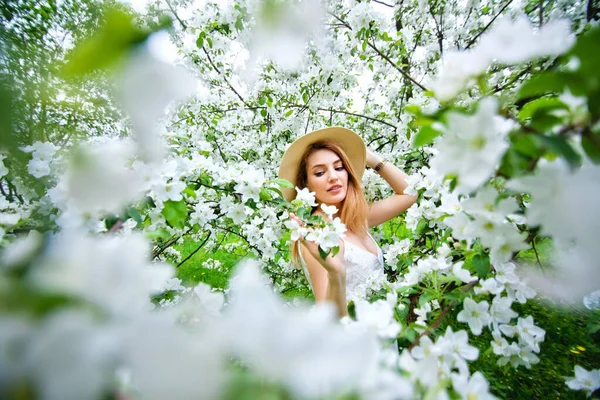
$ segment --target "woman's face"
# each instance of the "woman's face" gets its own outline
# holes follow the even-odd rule
[[[335,152],[325,149],[321,149],[310,154],[307,160],[307,186],[310,191],[315,192],[315,196],[318,203],[324,203],[328,205],[338,205],[345,199],[348,186],[348,173],[341,159]]]

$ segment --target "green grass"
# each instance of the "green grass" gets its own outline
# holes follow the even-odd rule
[[[208,283],[211,287],[223,289],[226,288],[234,265],[239,261],[244,258],[247,254],[243,247],[238,247],[233,251],[229,251],[224,248],[227,244],[237,242],[236,238],[232,238],[221,242],[220,246],[209,251],[202,249],[197,252],[177,269],[177,277],[186,285],[194,285],[200,282]],[[199,245],[199,243],[188,238],[186,238],[182,244],[174,247],[182,254],[182,260],[194,251]],[[205,268],[202,265],[209,259],[214,259],[220,261],[223,267],[221,270]]]
[[[483,370],[490,383],[492,393],[500,398],[509,399],[586,399],[585,392],[573,391],[566,386],[564,377],[574,376],[574,366],[579,365],[589,370],[600,367],[600,333],[590,334],[586,330],[590,318],[589,311],[583,308],[560,308],[547,304],[540,300],[530,300],[524,305],[515,303],[512,308],[523,317],[530,315],[534,318],[535,324],[546,331],[545,341],[540,344],[540,363],[532,366],[531,370],[521,367],[516,370],[510,366],[500,367],[496,365],[498,357],[492,353],[481,352],[479,359],[469,365],[472,370]],[[470,342],[483,350],[487,349],[492,336],[486,330],[480,337],[470,335]],[[581,351],[578,346],[586,349]]]

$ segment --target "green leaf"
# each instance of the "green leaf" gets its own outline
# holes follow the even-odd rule
[[[417,336],[417,332],[413,329],[407,329],[404,331],[404,335],[409,341],[413,342],[416,340]]]
[[[481,253],[474,256],[472,261],[476,272],[478,276],[482,279],[486,279],[490,271],[490,259],[488,255],[484,253]]]
[[[325,261],[329,253],[324,251],[321,247],[319,244],[318,249],[320,257]]]
[[[138,225],[141,225],[143,222],[142,216],[141,215],[137,209],[133,207],[129,207],[128,209],[127,207],[126,215],[136,221]]]
[[[105,225],[106,229],[110,230],[117,222],[119,219],[119,217],[114,215],[105,218]]]
[[[63,72],[66,76],[72,76],[87,73],[113,65],[129,50],[134,46],[146,40],[152,32],[141,30],[134,22],[132,16],[120,10],[113,9],[107,12],[104,25],[96,34],[86,41],[76,47],[71,53],[68,62],[64,67]]]
[[[294,188],[294,185],[289,181],[285,179],[279,178],[275,179],[272,181],[282,188]]]
[[[272,196],[268,191],[268,190],[264,188],[260,190],[259,195],[260,199],[264,201],[268,201],[272,200]]]
[[[239,16],[237,17],[234,25],[237,30],[241,32],[242,31],[244,27],[243,20],[241,15],[237,15]]]
[[[200,33],[196,42],[197,47],[201,49],[204,45],[204,39],[206,36],[206,32],[202,31]]]
[[[598,81],[600,78],[600,53],[599,49],[600,37],[600,26],[596,26],[579,36],[576,43],[572,49],[570,54],[578,58],[580,63],[579,67],[577,72],[588,78],[590,80],[596,83],[596,88],[598,85]]]
[[[420,220],[415,230],[415,233],[417,236],[422,234],[428,227],[428,221],[424,218]]]
[[[266,190],[269,190],[274,192],[278,194],[279,196],[279,197],[283,198],[283,194],[282,191],[276,188],[270,187],[266,187]]]
[[[158,239],[162,239],[165,240],[171,237],[170,233],[164,228],[163,228],[152,231],[145,232],[145,237],[150,240]]]
[[[434,129],[430,126],[423,126],[416,135],[413,142],[413,147],[416,148],[432,143],[435,138],[441,135],[441,132]]]
[[[596,135],[592,133],[588,135],[582,135],[581,142],[582,146],[590,160],[598,165],[600,162],[600,135]]]
[[[181,192],[184,193],[190,198],[196,199],[197,197],[197,195],[195,191],[193,186],[188,186]]]
[[[310,216],[311,210],[305,207],[301,207],[296,211],[296,215],[301,219],[303,220],[307,220]]]
[[[286,118],[287,117],[288,117],[292,115],[293,114],[293,110],[291,109],[289,110],[285,113]]]
[[[308,218],[307,222],[310,224],[319,224],[324,223],[323,218],[319,215],[312,215]]]
[[[522,121],[532,118],[537,111],[541,110],[548,112],[557,109],[569,109],[566,105],[556,97],[542,97],[529,102],[525,104],[518,114],[518,118]]]
[[[510,147],[522,154],[532,157],[536,157],[540,155],[542,151],[541,144],[536,135],[527,134],[523,135],[520,135],[514,138]]]
[[[518,98],[520,99],[548,94],[549,93],[562,93],[568,87],[571,92],[576,95],[581,95],[587,93],[587,81],[580,75],[572,72],[562,71],[545,71],[532,77],[519,88],[518,93]]]
[[[182,229],[188,216],[188,211],[186,203],[184,200],[177,201],[177,202],[169,200],[164,203],[164,207],[162,211],[162,214],[165,218],[168,224],[173,227]]]
[[[524,175],[527,171],[532,162],[532,158],[527,157],[512,147],[506,151],[501,160],[500,165],[498,172],[502,175],[508,178],[516,177]]]
[[[542,136],[538,136],[544,145],[549,149],[559,155],[564,157],[571,167],[575,167],[581,165],[581,157],[571,146],[568,142],[566,138],[561,136]]]
[[[340,246],[336,246],[332,248],[332,257],[335,257],[338,253],[340,249]]]

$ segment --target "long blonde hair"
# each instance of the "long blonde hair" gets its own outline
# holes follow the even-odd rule
[[[308,157],[313,153],[319,150],[330,150],[339,156],[348,174],[348,186],[345,199],[342,201],[339,213],[341,221],[346,225],[347,230],[353,233],[357,233],[362,236],[367,234],[367,221],[369,206],[362,190],[361,183],[346,154],[338,143],[330,140],[321,140],[313,143],[307,147],[301,159],[296,180],[296,186],[301,189],[306,188],[308,179],[307,170]],[[298,266],[300,263],[297,241],[291,242],[292,261]]]

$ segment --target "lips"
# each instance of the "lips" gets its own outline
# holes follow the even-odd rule
[[[342,186],[340,185],[335,185],[331,187],[326,191],[330,192],[328,191],[336,191],[342,188]]]

